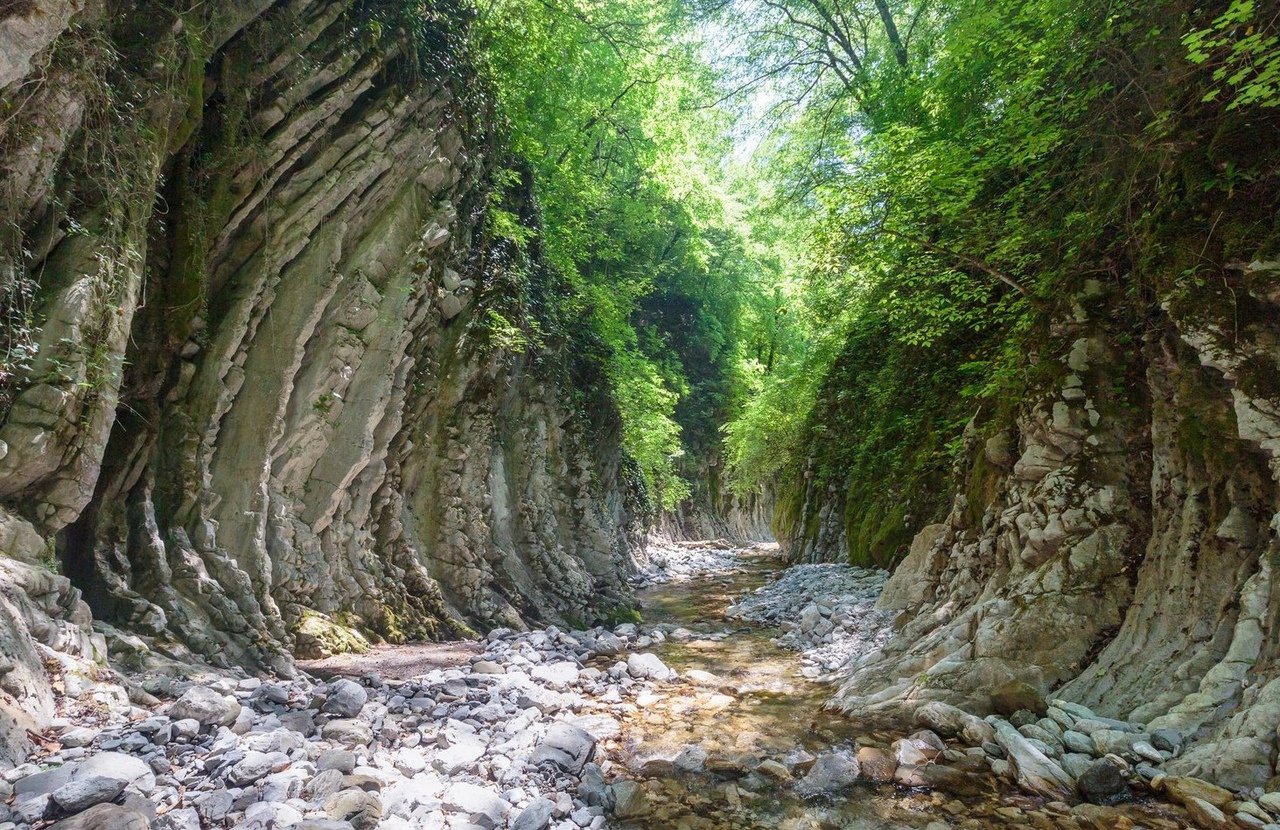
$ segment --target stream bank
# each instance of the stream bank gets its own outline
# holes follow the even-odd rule
[[[101,706],[66,709],[32,762],[5,773],[0,830],[208,830],[213,827],[246,830],[601,830],[702,830],[859,828],[927,830],[998,828],[1215,828],[1179,807],[1149,799],[1116,806],[1078,804],[1016,790],[998,748],[966,745],[963,737],[985,721],[942,709],[929,731],[911,723],[861,721],[823,710],[831,692],[822,663],[834,650],[875,649],[892,621],[870,609],[884,575],[840,566],[784,571],[772,548],[759,546],[742,551],[679,548],[663,553],[636,577],[643,622],[582,631],[498,629],[474,644],[419,644],[307,666],[332,678],[273,682],[232,674],[134,677],[135,702],[109,697]],[[1230,805],[1206,785],[1182,794],[1220,812]],[[143,694],[177,700],[167,706],[141,699]]]

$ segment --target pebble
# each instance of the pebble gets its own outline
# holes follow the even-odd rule
[[[1015,824],[1042,827],[1045,811],[985,801],[984,813],[961,801],[989,793],[996,777],[1016,775],[1037,748],[1056,758],[1042,772],[1052,778],[1058,762],[1079,789],[1101,805],[1155,768],[1182,749],[1179,735],[1103,718],[1069,701],[1049,701],[1045,716],[1023,722],[1021,731],[935,702],[918,718],[919,732],[810,752],[798,746],[740,752],[688,744],[657,753],[628,773],[660,775],[642,782],[627,779],[618,752],[628,738],[624,724],[634,717],[663,721],[694,695],[708,710],[733,706],[742,693],[736,674],[689,670],[679,675],[654,652],[666,641],[711,644],[739,633],[665,625],[627,624],[584,631],[498,629],[485,637],[471,665],[435,670],[402,683],[371,676],[320,682],[307,678],[265,683],[235,676],[190,685],[169,679],[165,697],[179,696],[162,715],[122,704],[103,721],[64,719],[59,749],[3,777],[12,786],[12,806],[0,808],[0,830],[29,830],[66,815],[56,830],[197,830],[214,827],[246,830],[599,830],[610,819],[648,819],[655,826],[681,826],[673,809],[714,816],[713,826],[737,826],[734,811],[768,803],[783,792],[839,799],[857,782],[894,782],[925,791],[939,817],[999,816]],[[777,644],[799,651],[802,666],[821,674],[884,642],[892,622],[873,605],[887,574],[840,565],[802,565],[740,600],[732,609],[734,620],[782,626]],[[664,567],[638,580],[674,581],[742,565],[735,552],[714,547],[675,547],[659,552]],[[1194,799],[1245,824],[1280,813],[1280,793],[1253,793],[1257,803],[1217,804],[1214,791],[1176,783],[1184,804]],[[1099,735],[1110,748],[1145,762],[1133,773],[1122,759],[1097,758]],[[695,782],[682,797],[674,789],[683,776]]]

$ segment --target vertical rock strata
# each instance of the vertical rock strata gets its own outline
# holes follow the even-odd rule
[[[0,128],[0,265],[6,318],[0,458],[0,646],[8,662],[0,686],[14,717],[47,716],[52,697],[39,660],[54,652],[102,657],[88,613],[144,637],[112,637],[113,646],[288,672],[291,652],[319,653],[360,631],[393,640],[444,636],[531,620],[588,622],[628,603],[623,575],[634,499],[617,439],[617,414],[575,327],[557,319],[562,285],[533,258],[484,233],[484,211],[496,199],[527,214],[527,195],[493,192],[488,178],[496,151],[483,98],[466,63],[463,14],[441,3],[434,26],[411,45],[384,3],[337,0],[236,0],[211,4],[40,0],[0,22],[0,42],[13,35],[30,53],[5,50],[0,89],[8,114]]]
[[[990,712],[990,691],[1005,680],[1018,679],[1111,716],[1178,731],[1193,744],[1166,767],[1170,772],[1202,776],[1231,787],[1259,786],[1275,775],[1280,708],[1280,596],[1272,574],[1280,549],[1280,301],[1276,265],[1256,263],[1226,278],[1236,302],[1209,295],[1168,300],[1141,340],[1125,334],[1119,303],[1093,282],[1078,296],[1072,319],[1055,326],[1044,395],[1024,405],[1013,429],[1000,433],[971,424],[954,505],[943,523],[924,528],[887,586],[881,605],[907,612],[900,632],[882,650],[853,665],[836,701],[850,710],[896,708],[939,699]]]

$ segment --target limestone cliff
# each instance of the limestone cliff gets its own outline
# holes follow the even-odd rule
[[[360,637],[431,638],[528,620],[588,622],[628,604],[624,575],[634,512],[634,477],[618,444],[617,415],[588,337],[558,310],[567,288],[528,251],[489,232],[485,212],[496,204],[534,224],[527,184],[502,190],[491,185],[498,150],[485,97],[468,63],[465,14],[445,1],[433,8],[428,31],[397,12],[402,4],[369,0],[234,0],[217,4],[40,0],[0,10],[0,148],[0,270],[6,315],[0,443],[0,647],[4,652],[3,706],[18,718],[51,713],[50,680],[40,660],[103,657],[104,639],[91,628],[90,607],[121,659],[166,656],[289,672],[292,652],[313,654]]]

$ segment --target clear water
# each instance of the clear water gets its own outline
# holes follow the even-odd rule
[[[884,746],[915,729],[906,724],[860,722],[822,709],[831,687],[800,676],[798,656],[769,642],[774,630],[725,621],[724,612],[734,599],[764,583],[779,566],[773,559],[757,558],[741,573],[712,575],[646,589],[638,595],[645,621],[680,625],[696,635],[690,642],[667,641],[652,649],[670,666],[682,672],[697,668],[717,676],[723,683],[673,686],[670,694],[655,696],[624,717],[618,751],[634,770],[644,758],[670,758],[686,745],[698,745],[713,756],[781,757],[800,747],[814,754],[838,746]],[[1047,809],[1044,802],[992,784],[992,795],[963,799],[937,792],[912,791],[888,785],[859,785],[835,798],[816,801],[801,799],[789,786],[767,781],[759,776],[687,774],[667,770],[644,781],[652,809],[648,815],[616,825],[637,830],[812,830],[838,828],[889,830],[893,828],[1077,828],[1091,826]],[[1117,827],[1177,828],[1187,826],[1166,805],[1138,803],[1113,816]],[[698,639],[700,635],[732,630],[732,635],[720,641]]]

